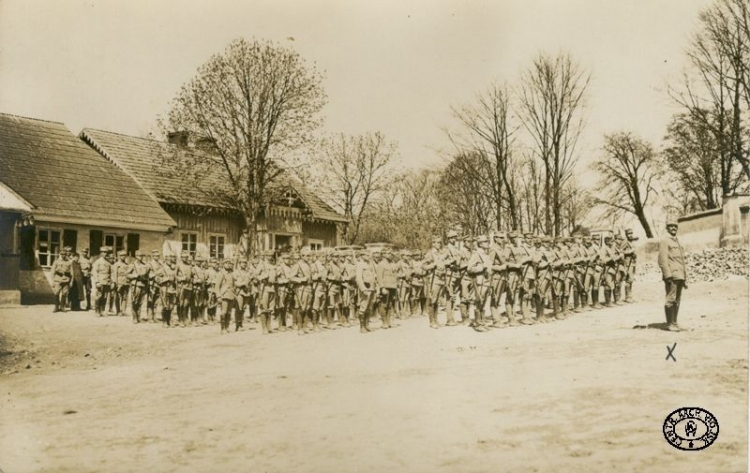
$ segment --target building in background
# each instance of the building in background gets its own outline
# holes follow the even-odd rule
[[[235,257],[242,237],[244,219],[238,212],[217,202],[210,197],[210,190],[227,184],[222,179],[209,175],[196,186],[188,185],[177,175],[159,168],[161,160],[159,153],[174,151],[174,147],[187,146],[185,136],[178,133],[172,135],[168,143],[105,131],[87,128],[78,136],[108,161],[133,177],[178,224],[165,239],[165,251],[175,253],[183,250],[209,257]],[[309,247],[313,249],[336,246],[340,241],[347,219],[338,214],[298,180],[283,173],[277,181],[278,197],[268,210],[259,235],[258,247],[264,250]]]
[[[100,246],[107,245],[133,253],[138,249],[159,247],[176,223],[144,189],[121,169],[108,162],[73,134],[61,123],[0,114],[0,256],[0,274],[4,274],[0,289],[20,291],[24,303],[48,299],[51,294],[48,271],[63,246],[71,246],[77,253],[88,247],[92,255],[98,254]]]

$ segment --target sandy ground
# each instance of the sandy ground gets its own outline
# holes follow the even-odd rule
[[[660,287],[638,287],[635,304],[580,314],[556,323],[478,333],[464,327],[429,329],[425,318],[400,321],[400,327],[363,336],[354,327],[300,337],[290,332],[264,336],[256,329],[220,337],[218,326],[166,330],[155,324],[134,325],[125,317],[96,318],[92,313],[52,314],[49,306],[0,310],[1,351],[0,468],[7,473],[34,471],[74,472],[191,471],[332,472],[671,471],[747,472],[748,282],[738,280],[694,285],[685,293],[680,323],[695,330],[678,333],[632,327],[663,320]],[[684,406],[704,407],[717,417],[721,428],[716,443],[704,451],[684,452],[672,448],[662,436],[662,422],[671,411]],[[676,362],[666,359],[668,346],[675,344]]]

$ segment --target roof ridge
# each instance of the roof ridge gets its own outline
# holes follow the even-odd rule
[[[21,115],[4,112],[0,112],[0,115],[11,117],[24,119],[43,122],[57,124],[65,126],[63,122],[51,120],[37,118]]]
[[[155,142],[168,144],[168,142],[161,140],[149,138],[145,138],[129,134],[118,132],[89,127],[81,129],[81,133],[88,130],[89,131],[99,132],[137,139],[139,140]]]

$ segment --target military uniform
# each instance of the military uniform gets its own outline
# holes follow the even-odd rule
[[[259,298],[258,302],[262,329],[264,334],[272,333],[271,320],[276,307],[276,291],[277,267],[269,261],[274,252],[268,251],[263,254],[264,259],[260,261],[256,269],[257,278],[259,286]]]
[[[443,253],[440,248],[440,241],[439,237],[433,237],[433,247],[426,253],[422,262],[422,266],[425,272],[425,280],[424,287],[426,294],[429,323],[431,328],[439,328],[437,316],[439,301],[443,296],[445,289],[445,263],[443,257]]]
[[[144,253],[138,250],[135,253],[136,260],[131,266],[131,270],[129,277],[131,284],[131,312],[134,323],[140,323],[141,319],[140,315],[142,304],[148,290],[149,279],[150,275],[150,266],[143,261]]]
[[[385,252],[381,255],[381,259],[376,264],[376,278],[378,282],[379,291],[378,304],[378,309],[382,324],[381,328],[387,329],[392,328],[391,318],[396,309],[396,305],[398,298],[398,283],[396,269],[393,264],[389,259],[389,252]]]
[[[92,279],[93,285],[96,291],[95,306],[96,313],[100,316],[103,316],[110,291],[112,287],[112,266],[106,256],[109,247],[100,247],[100,255],[92,264]]]
[[[67,311],[68,297],[72,275],[72,263],[68,258],[69,248],[65,247],[60,253],[55,261],[52,265],[51,270],[53,282],[53,292],[55,296],[55,308],[52,312]]]
[[[214,282],[214,286],[217,298],[220,302],[221,312],[221,333],[225,334],[229,332],[229,326],[232,314],[232,310],[236,304],[236,287],[234,279],[233,265],[232,261],[228,259],[224,261],[224,268],[218,273]]]
[[[195,264],[193,268],[193,275],[192,279],[193,285],[193,293],[191,313],[191,318],[194,325],[198,324],[200,318],[200,323],[204,325],[207,324],[206,314],[206,310],[208,295],[209,276],[207,263],[204,257],[195,257]]]
[[[86,311],[91,310],[91,291],[92,287],[91,278],[92,262],[90,258],[88,249],[84,249],[82,254],[79,259],[79,263],[83,279],[82,286],[86,303]]]
[[[236,307],[235,324],[237,329],[241,328],[243,320],[245,316],[245,310],[249,305],[251,298],[256,299],[252,294],[252,286],[258,283],[253,281],[257,279],[258,266],[254,266],[250,270],[245,260],[239,260],[238,267],[233,270],[233,275],[235,287],[236,301]],[[250,313],[254,314],[254,309],[250,309]]]
[[[636,256],[635,249],[632,243],[635,239],[632,235],[632,230],[627,229],[625,234],[626,238],[622,242],[620,249],[623,255],[623,263],[625,270],[622,286],[624,291],[624,302],[628,303],[632,303],[632,288],[635,276],[636,266]]]
[[[209,323],[213,324],[216,320],[216,315],[217,307],[221,304],[217,297],[214,283],[219,272],[218,265],[218,261],[213,257],[209,262],[209,266],[206,271],[207,283],[207,299],[206,310]]]
[[[188,252],[184,251],[181,254],[181,259],[177,264],[177,310],[178,320],[181,326],[185,327],[188,321],[189,314],[192,303],[193,291],[193,268],[189,260],[190,256]]]
[[[412,260],[410,266],[410,282],[411,286],[410,293],[410,312],[412,316],[422,317],[425,311],[426,298],[425,297],[424,281],[426,273],[422,265],[419,252],[415,252],[412,256]]]
[[[288,254],[281,254],[277,266],[276,292],[277,302],[276,306],[278,325],[278,331],[286,331],[286,322],[287,314],[294,309],[294,293],[291,279],[293,276],[293,268],[290,263]]]
[[[343,265],[342,284],[342,312],[344,316],[345,326],[350,326],[349,319],[357,316],[357,297],[356,268],[357,266],[353,254],[348,254]]]
[[[127,253],[123,250],[118,251],[118,260],[113,266],[113,277],[115,288],[115,309],[118,316],[126,316],[125,312],[130,290],[130,281],[129,276],[132,270],[132,266],[126,260]]]
[[[343,268],[343,263],[341,255],[334,254],[330,256],[327,266],[327,283],[328,287],[327,294],[327,323],[329,328],[334,328],[334,320],[337,316],[340,325],[344,326],[343,319],[342,300]]]
[[[490,249],[490,255],[492,262],[491,271],[490,294],[490,303],[491,315],[495,326],[502,326],[507,323],[500,315],[501,298],[506,293],[508,286],[508,269],[507,260],[509,257],[509,252],[506,246],[506,234],[503,232],[498,232],[493,235],[493,243]],[[507,312],[508,319],[512,314]]]
[[[326,310],[327,302],[326,298],[327,280],[327,269],[324,264],[320,261],[320,257],[316,255],[311,264],[311,295],[312,297],[311,312],[313,324],[313,331],[317,332],[320,331],[320,325],[321,313]]]
[[[475,316],[472,325],[475,330],[482,332],[487,330],[485,319],[485,311],[491,289],[492,255],[488,252],[489,244],[489,239],[485,236],[480,236],[477,240],[478,247],[472,254],[467,264],[467,274],[473,278],[473,283],[475,299]]]
[[[377,271],[371,255],[365,254],[363,259],[358,261],[356,269],[356,281],[359,294],[359,301],[358,312],[360,324],[360,333],[370,332],[369,324],[369,320],[374,298],[378,290]]]
[[[155,278],[157,273],[162,265],[161,261],[159,260],[160,256],[159,250],[152,250],[150,259],[148,263],[150,267],[147,302],[147,313],[151,322],[156,322],[155,313],[156,315],[156,309],[160,296],[160,288]]]
[[[677,323],[678,314],[681,300],[681,294],[683,289],[687,287],[686,281],[687,277],[686,268],[684,257],[684,251],[676,235],[678,226],[676,220],[669,220],[667,224],[668,235],[665,236],[660,240],[658,261],[665,287],[665,314],[667,322],[667,328],[671,331],[678,331],[682,330]]]
[[[304,253],[296,263],[295,274],[292,280],[295,283],[296,305],[299,308],[296,310],[298,330],[299,334],[307,333],[307,322],[311,320],[312,302],[312,270],[309,253]]]
[[[464,253],[455,243],[458,236],[456,231],[449,231],[447,235],[448,242],[444,248],[443,259],[445,266],[445,276],[446,282],[445,286],[446,296],[446,326],[455,326],[454,307],[459,298],[461,291],[463,275],[461,264],[465,257]],[[468,318],[468,313],[462,313],[462,320]]]
[[[176,256],[167,256],[165,262],[160,266],[155,275],[154,281],[159,286],[160,300],[160,304],[162,309],[161,320],[164,327],[171,327],[171,315],[176,303],[177,293],[177,277]]]

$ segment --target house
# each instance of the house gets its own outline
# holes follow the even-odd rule
[[[0,114],[0,256],[0,290],[20,292],[24,303],[47,298],[52,294],[49,284],[49,269],[63,246],[69,246],[79,252],[88,247],[92,255],[97,255],[101,246],[106,245],[125,250],[132,255],[137,249],[160,248],[166,236],[178,223],[126,172],[104,159],[67,129],[62,123]]]
[[[165,251],[176,253],[184,250],[210,257],[232,257],[237,253],[245,223],[242,216],[230,207],[212,199],[208,190],[227,185],[227,180],[216,174],[207,174],[199,186],[187,185],[180,176],[171,174],[160,168],[159,153],[175,151],[177,147],[187,146],[184,134],[172,134],[168,142],[130,136],[112,132],[86,128],[78,136],[100,155],[132,177],[169,215],[177,224],[165,240]],[[339,245],[344,226],[349,221],[334,211],[300,181],[284,173],[278,181],[279,198],[268,209],[259,234],[258,247],[263,250],[290,247],[308,247],[315,249]]]

